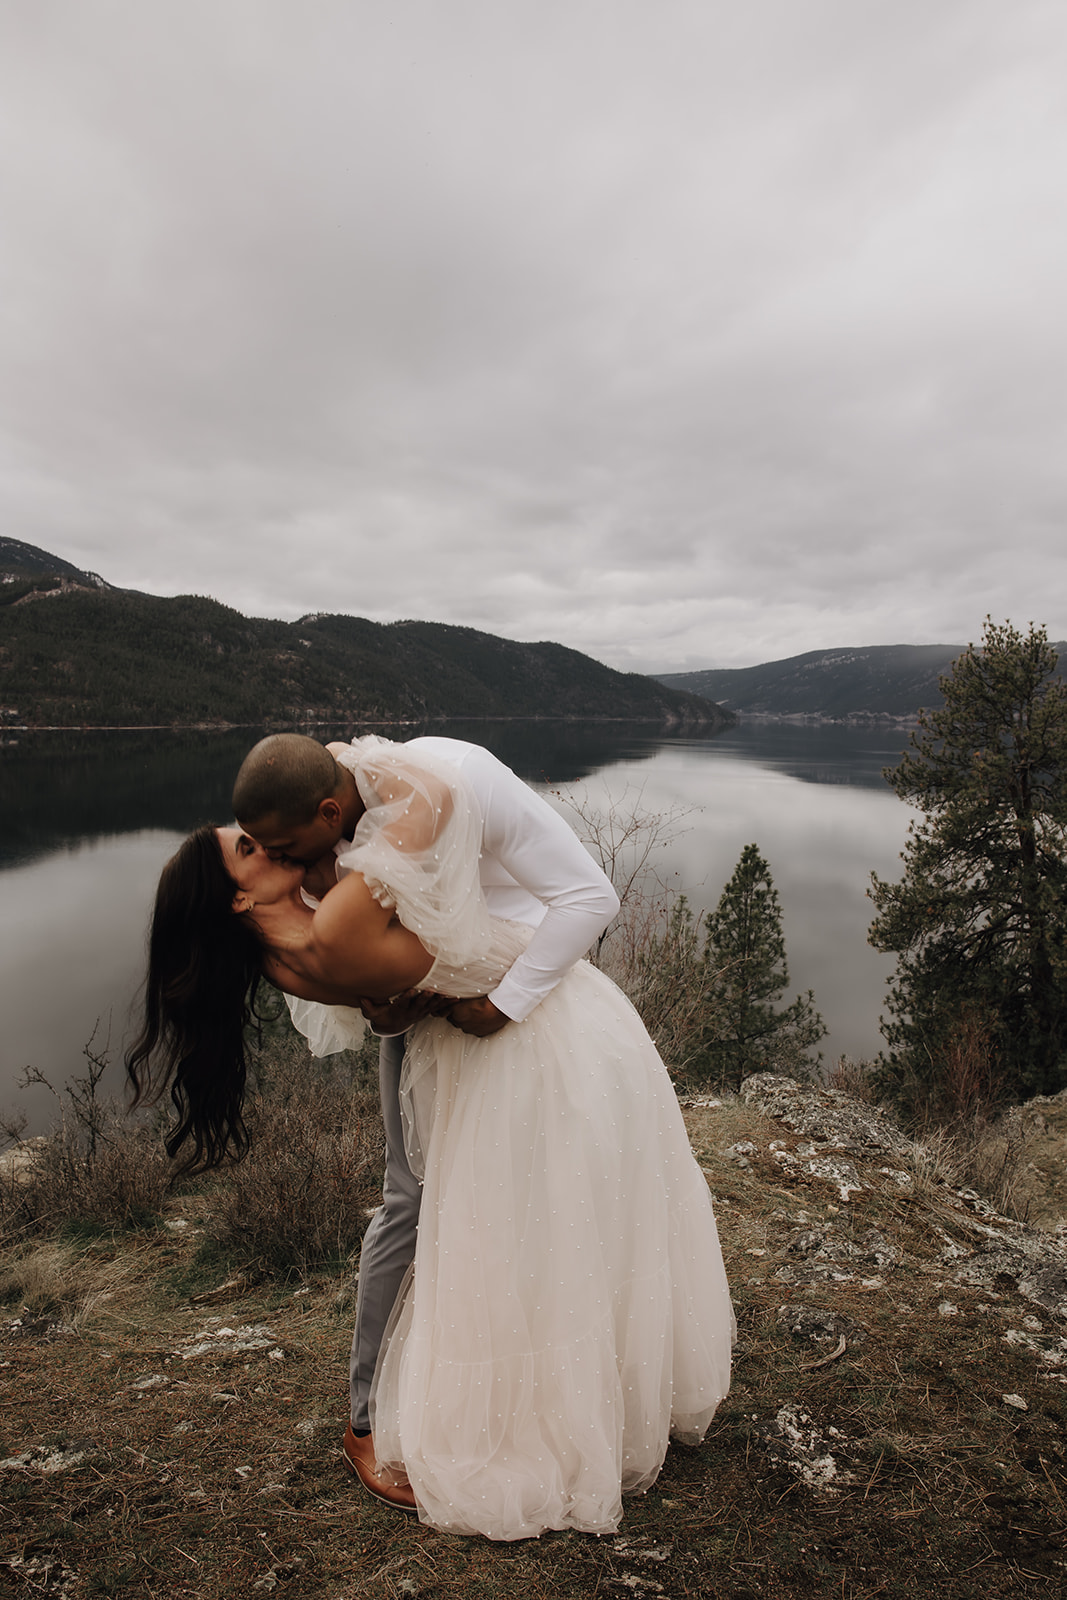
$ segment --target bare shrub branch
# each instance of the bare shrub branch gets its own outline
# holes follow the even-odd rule
[[[21,1086],[43,1086],[55,1099],[57,1120],[49,1132],[30,1140],[21,1139],[26,1118],[10,1115],[3,1124],[4,1134],[22,1140],[7,1154],[0,1182],[0,1238],[47,1232],[78,1221],[118,1229],[141,1224],[158,1213],[173,1170],[157,1135],[142,1121],[132,1121],[121,1107],[101,1094],[101,1085],[109,1064],[106,1048],[95,1047],[95,1031],[82,1051],[89,1068],[84,1075],[69,1079],[62,1092],[37,1068],[26,1068]]]
[[[257,1063],[256,1082],[244,1109],[251,1140],[248,1156],[222,1173],[209,1189],[205,1231],[216,1246],[245,1265],[268,1273],[302,1272],[319,1263],[348,1260],[359,1245],[371,1210],[379,1202],[384,1144],[376,1083],[371,1088],[361,1055],[314,1060],[302,1039],[290,1030],[272,1042]]]

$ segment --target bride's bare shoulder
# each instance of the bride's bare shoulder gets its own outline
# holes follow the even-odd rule
[[[315,913],[312,923],[312,933],[315,940],[324,941],[346,937],[358,930],[370,930],[388,923],[391,913],[377,902],[361,873],[347,872],[342,875],[324,898]]]
[[[432,966],[432,958],[411,931],[401,925],[392,906],[382,906],[359,873],[348,873],[331,892],[313,917],[310,959],[322,978],[343,988],[354,988],[357,993],[391,995],[418,982]]]

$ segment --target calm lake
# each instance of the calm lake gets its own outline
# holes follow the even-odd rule
[[[870,950],[865,938],[872,911],[865,893],[871,871],[896,877],[910,813],[885,784],[881,769],[897,762],[908,736],[895,727],[864,729],[751,722],[716,736],[662,734],[643,726],[479,722],[432,729],[483,743],[565,810],[568,798],[597,812],[634,810],[673,817],[672,836],[654,856],[657,874],[701,911],[714,905],[745,844],[755,841],[768,861],[782,906],[792,993],[811,987],[830,1033],[821,1046],[826,1061],[874,1055],[880,1044],[878,1021],[892,959]],[[232,777],[257,730],[48,733],[20,734],[0,751],[0,1109],[24,1109],[35,1132],[50,1119],[48,1091],[17,1088],[26,1066],[39,1068],[57,1087],[84,1069],[82,1052],[90,1038],[115,1061],[114,1085],[140,981],[147,919],[159,870],[184,833],[205,820],[228,821]],[[351,728],[316,730],[323,739],[351,737]],[[426,729],[375,730],[406,738]]]

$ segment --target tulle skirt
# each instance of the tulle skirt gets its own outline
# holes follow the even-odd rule
[[[565,1527],[601,1534],[618,1528],[622,1495],[647,1489],[660,1471],[670,1436],[697,1444],[728,1389],[734,1321],[710,1196],[693,1156],[669,1076],[632,1006],[601,973],[581,962],[527,1020],[484,1040],[469,1038],[440,1020],[421,1024],[409,1041],[404,1091],[414,1154],[425,1170],[415,1262],[383,1345],[372,1397],[372,1422],[378,1459],[408,1472],[424,1522],[444,1530],[510,1541]]]

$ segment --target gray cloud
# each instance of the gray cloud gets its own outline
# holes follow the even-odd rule
[[[319,0],[311,9],[265,0],[45,0],[0,16],[0,505],[4,530],[100,571],[111,581],[163,593],[203,591],[258,616],[326,610],[460,622],[518,638],[554,638],[636,670],[753,662],[821,645],[975,638],[987,611],[1067,635],[1065,342],[1067,107],[1063,94],[1067,16],[1046,0],[956,0],[860,8],[850,0],[668,0],[449,0]]]

